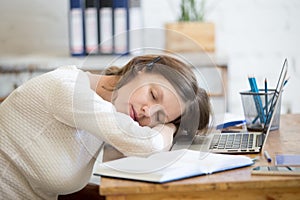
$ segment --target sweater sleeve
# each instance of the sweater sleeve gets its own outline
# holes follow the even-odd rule
[[[172,143],[173,138],[172,134],[163,135],[161,130],[165,129],[169,132],[172,132],[172,129],[166,126],[162,126],[154,129],[147,127],[142,127],[127,115],[117,112],[112,104],[104,100],[93,91],[90,88],[90,84],[87,75],[80,70],[75,77],[70,78],[60,79],[53,82],[52,88],[49,92],[49,103],[48,101],[50,111],[56,119],[67,125],[77,129],[84,130],[104,141],[110,144],[127,156],[131,155],[146,156],[156,152],[169,150]]]

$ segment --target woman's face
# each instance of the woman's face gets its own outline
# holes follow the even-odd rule
[[[184,109],[184,104],[172,85],[165,79],[162,75],[139,72],[138,75],[126,84],[116,91],[116,97],[113,101],[117,111],[127,114],[134,120],[138,122],[142,126],[148,126],[152,127],[158,124],[166,123],[171,122],[177,118],[183,113]]]

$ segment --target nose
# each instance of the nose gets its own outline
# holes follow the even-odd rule
[[[146,105],[141,108],[142,112],[139,114],[141,114],[139,119],[139,123],[152,127],[153,127],[159,123],[161,123],[165,121],[165,113],[163,109],[162,105],[157,104],[153,104],[151,105]],[[160,114],[161,113],[163,114]]]
[[[146,105],[142,107],[143,113],[145,117],[149,117],[151,119],[155,119],[154,117],[158,112],[163,110],[162,106],[158,104],[148,104],[150,105]]]
[[[142,108],[143,113],[145,117],[150,117],[156,112],[157,112],[159,105],[155,104],[157,105],[148,104],[150,105],[144,105]]]

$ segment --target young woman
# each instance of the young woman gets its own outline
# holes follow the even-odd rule
[[[196,79],[190,68],[182,62],[170,56],[163,56],[148,55],[135,57],[122,68],[112,67],[105,71],[105,75],[94,75],[71,66],[61,68],[32,79],[15,90],[0,106],[0,194],[3,199],[57,199],[59,195],[69,194],[78,191],[86,186],[92,173],[92,169],[98,154],[104,143],[108,143],[126,156],[132,155],[145,156],[158,152],[169,150],[173,142],[173,138],[185,137],[192,138],[197,130],[204,130],[208,125],[210,113],[209,99],[205,91],[198,87]]]

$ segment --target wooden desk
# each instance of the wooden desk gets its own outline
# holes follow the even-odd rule
[[[251,175],[251,170],[253,166],[239,169],[218,173],[212,175],[202,176],[187,179],[163,184],[156,184],[107,178],[102,178],[100,189],[100,193],[106,196],[106,200],[142,200],[185,199],[241,199],[245,200],[249,199],[253,200],[266,199],[300,199],[300,176],[296,177],[286,176],[255,176]],[[273,159],[271,164],[268,163],[262,154],[254,154],[248,156],[252,157],[259,157],[259,161],[256,162],[255,166],[260,165],[274,165],[274,157],[276,153],[295,153],[300,154],[300,115],[282,115],[281,120],[280,131],[272,131],[268,139],[266,148]]]

